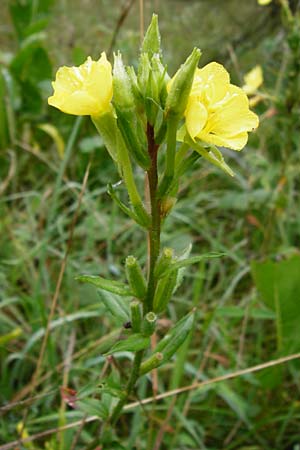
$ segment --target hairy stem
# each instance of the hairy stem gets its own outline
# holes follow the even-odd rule
[[[144,312],[146,313],[152,310],[156,284],[154,273],[155,266],[160,252],[160,220],[161,216],[160,211],[160,202],[157,193],[158,182],[157,163],[157,158],[158,146],[155,142],[154,137],[154,129],[149,123],[147,127],[148,146],[148,150],[151,160],[151,166],[147,173],[148,179],[151,209],[151,225],[148,232],[148,238],[149,246],[148,250],[149,254],[148,277],[148,285],[144,308]]]
[[[153,309],[153,302],[156,286],[156,281],[154,273],[157,260],[159,255],[160,249],[160,202],[157,195],[158,180],[157,165],[157,154],[159,146],[155,143],[154,136],[154,129],[149,123],[147,126],[148,152],[151,159],[151,166],[147,172],[147,175],[149,187],[149,193],[151,208],[151,224],[148,231],[148,240],[149,244],[148,249],[148,274],[147,291],[145,300],[143,313],[144,315]],[[121,415],[123,408],[132,392],[139,377],[139,373],[144,351],[144,349],[135,353],[134,361],[132,367],[130,376],[125,390],[125,394],[123,398],[119,400],[112,413],[109,424],[115,424]]]

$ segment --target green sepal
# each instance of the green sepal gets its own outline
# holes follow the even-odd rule
[[[170,360],[173,355],[175,354],[178,349],[183,343],[187,337],[191,329],[193,324],[195,311],[193,311],[181,319],[169,332],[159,343],[153,351],[149,358],[142,363],[140,370],[140,376],[148,372],[154,368],[160,366]],[[159,355],[159,358],[156,356]]]
[[[201,51],[197,48],[194,48],[191,54],[181,66],[173,78],[166,102],[166,108],[165,108],[167,115],[175,115],[181,118],[184,114],[187,104],[193,81],[195,71],[199,61],[201,55]]]
[[[123,298],[122,298],[117,295],[99,289],[97,292],[102,302],[106,308],[111,314],[115,318],[124,323],[129,322],[130,316],[129,308],[128,304],[124,302]]]
[[[154,15],[153,13],[151,22],[145,34],[145,35],[141,48],[141,53],[147,53],[151,57],[156,53],[160,54],[161,52],[160,43],[161,45],[161,40],[158,23],[158,17],[155,13]]]
[[[139,333],[135,333],[130,336],[126,339],[121,341],[116,342],[109,351],[103,355],[107,356],[117,352],[123,351],[127,351],[134,352],[146,349],[150,346],[150,337],[147,337]]]
[[[82,283],[86,283],[91,284],[99,288],[112,293],[122,296],[132,296],[133,293],[129,286],[122,282],[117,281],[113,280],[109,280],[99,276],[90,275],[81,275],[75,276],[75,280]]]
[[[232,177],[235,175],[233,171],[230,167],[225,161],[222,154],[218,148],[211,144],[207,144],[203,142],[199,141],[194,141],[189,135],[184,124],[180,129],[177,134],[177,139],[188,144],[191,148],[205,159],[214,165],[219,168]]]
[[[135,297],[141,300],[145,298],[147,288],[146,284],[146,280],[144,276],[141,268],[137,260],[134,256],[130,255],[126,259],[125,267],[126,271],[127,279],[130,287]]]

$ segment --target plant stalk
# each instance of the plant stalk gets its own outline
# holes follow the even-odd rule
[[[160,231],[161,225],[160,202],[158,198],[158,184],[157,161],[158,146],[155,142],[154,137],[154,128],[148,123],[147,128],[148,150],[151,160],[151,167],[147,172],[149,188],[151,211],[151,225],[148,232],[148,240],[149,246],[148,250],[149,254],[148,275],[148,282],[146,298],[145,297],[144,314],[145,314],[153,309],[153,302],[156,285],[156,281],[154,272],[160,249]]]
[[[152,311],[153,306],[153,302],[156,286],[155,267],[159,256],[160,248],[160,224],[161,226],[160,204],[157,193],[158,184],[157,161],[157,155],[159,146],[155,143],[154,136],[154,128],[148,122],[147,127],[148,150],[151,161],[151,166],[147,172],[151,210],[151,224],[148,231],[148,240],[149,244],[148,249],[148,276],[147,289],[143,312],[144,317],[148,312]],[[140,367],[144,353],[144,349],[135,353],[134,361],[132,367],[130,376],[126,388],[124,397],[117,403],[107,424],[116,424],[122,412],[123,408],[132,392],[139,377]]]

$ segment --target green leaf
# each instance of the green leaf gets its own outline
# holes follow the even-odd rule
[[[150,337],[146,337],[139,333],[137,333],[130,336],[126,339],[118,342],[113,345],[109,352],[106,353],[105,356],[121,351],[127,351],[134,352],[142,350],[148,348],[150,345]]]
[[[61,159],[63,159],[65,146],[64,141],[59,131],[56,127],[51,124],[47,123],[45,123],[38,126],[39,130],[40,129],[50,136],[53,140],[56,146],[58,154]]]
[[[229,406],[236,414],[239,419],[243,422],[249,424],[248,413],[249,407],[247,401],[238,394],[225,383],[222,383],[214,386],[214,390],[220,395]]]
[[[300,314],[300,303],[299,299],[300,287],[300,255],[297,254],[287,259],[280,261],[274,261],[268,260],[264,262],[252,262],[251,267],[255,283],[263,301],[276,315],[278,349],[280,353],[286,354],[300,350],[300,336],[299,332]]]
[[[216,252],[211,252],[209,253],[205,253],[201,255],[196,256],[189,258],[178,260],[170,265],[163,274],[164,275],[171,272],[199,262],[205,259],[218,258],[222,256],[226,256],[226,253]]]
[[[26,29],[29,25],[31,20],[31,3],[28,1],[15,0],[15,1],[10,2],[10,13],[14,26],[20,40],[23,37]]]
[[[0,71],[0,149],[2,149],[6,147],[8,142],[8,129],[6,105],[6,99],[8,95],[7,95],[5,82],[4,77],[2,71]]]
[[[100,297],[102,302],[105,306],[107,310],[111,313],[113,317],[120,321],[124,323],[129,321],[130,319],[129,305],[123,301],[124,299],[112,293],[104,291],[99,289],[97,292]]]
[[[158,344],[152,352],[149,358],[144,361],[141,366],[140,374],[144,374],[152,370],[153,368],[158,367],[170,360],[173,355],[175,354],[178,349],[183,343],[191,331],[194,319],[195,311],[193,310],[192,312],[182,318],[169,332]]]
[[[16,78],[24,81],[31,77],[31,70],[36,71],[36,68],[33,68],[32,63],[34,58],[34,54],[38,49],[42,49],[43,53],[45,51],[42,46],[42,44],[46,37],[45,33],[41,32],[31,36],[27,38],[23,41],[21,46],[18,52],[17,52],[10,65],[10,68]]]
[[[76,401],[76,405],[77,409],[78,409],[84,413],[92,416],[95,415],[101,418],[102,419],[107,419],[109,414],[109,412],[106,406],[99,400],[91,398],[89,398],[82,400],[78,400]]]
[[[87,275],[80,275],[75,277],[75,280],[84,283],[92,284],[98,288],[108,291],[121,296],[133,296],[133,293],[129,287],[124,283],[118,281],[105,279],[99,276]]]

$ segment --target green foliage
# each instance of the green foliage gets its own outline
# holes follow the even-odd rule
[[[124,263],[127,254],[134,254],[141,265],[145,265],[146,242],[143,231],[134,225],[137,216],[128,206],[127,194],[116,167],[107,155],[108,143],[96,136],[93,124],[70,118],[47,108],[46,99],[51,90],[52,68],[61,64],[82,63],[86,54],[99,57],[99,48],[108,49],[122,6],[120,1],[81,1],[63,2],[53,1],[5,0],[1,6],[0,149],[0,395],[1,410],[0,441],[3,445],[18,438],[17,425],[27,415],[25,430],[30,436],[81,420],[86,414],[106,418],[126,388],[120,382],[120,373],[127,373],[131,364],[129,350],[103,357],[120,339],[136,335],[141,330],[123,330],[123,324],[131,321],[130,296],[108,291],[101,284],[98,295],[92,284],[73,281],[78,273],[102,275],[92,281],[114,280],[114,287],[132,293],[125,281]],[[297,23],[281,23],[278,2],[262,8],[253,2],[211,0],[183,2],[157,1],[168,71],[171,75],[195,44],[204,50],[201,62],[220,61],[230,70],[233,82],[242,86],[244,74],[259,62],[263,67],[265,82],[259,89],[263,99],[255,108],[261,117],[260,127],[242,154],[223,153],[236,176],[232,179],[204,159],[208,148],[193,152],[183,161],[178,158],[175,167],[182,177],[180,186],[173,184],[163,208],[167,211],[174,192],[180,199],[164,218],[163,246],[174,249],[171,267],[163,264],[156,276],[168,276],[186,267],[184,276],[165,312],[157,321],[156,345],[163,341],[167,329],[175,328],[182,317],[195,306],[197,313],[183,344],[157,372],[153,385],[158,394],[250,367],[298,350],[298,290],[300,220],[299,197],[299,34]],[[253,449],[296,449],[299,441],[297,389],[300,368],[295,364],[285,364],[279,369],[272,368],[156,401],[128,409],[105,448],[155,448],[162,435],[160,448]],[[100,423],[95,421],[33,440],[32,447],[66,450],[76,441],[75,449],[85,449],[98,434]],[[136,51],[140,45],[136,1],[117,35],[117,45],[136,69]],[[70,249],[36,389],[31,395],[28,388],[39,357],[42,340],[64,254],[70,243]],[[162,93],[152,92],[147,116],[154,117],[156,142],[165,142],[166,128],[161,126],[162,114],[153,97],[165,104],[166,69],[160,67],[157,73],[162,79]],[[128,403],[136,402],[153,394],[149,374],[133,392]],[[67,144],[62,160],[58,154],[56,142],[39,126],[51,123]],[[73,408],[61,399],[58,388],[66,384],[77,392],[78,408]],[[138,72],[129,71],[130,84],[141,102],[151,91],[151,79],[146,93],[139,90]],[[89,160],[93,161],[76,220],[82,180]],[[191,241],[193,245],[192,255],[176,260]],[[112,183],[109,191],[124,209],[119,209],[107,194],[106,183]],[[164,352],[158,347],[156,360],[152,367],[160,366]],[[144,188],[141,171],[135,173],[140,193]],[[149,20],[150,4],[145,4],[145,22]],[[216,165],[224,165],[219,155],[215,153]],[[159,60],[149,58],[152,70]],[[73,220],[75,224],[73,239],[69,240]],[[120,328],[111,332],[112,322]],[[26,403],[13,404],[18,398]],[[219,253],[222,257],[204,257]]]
[[[112,348],[105,354],[108,355],[122,351],[127,351],[134,352],[138,351],[143,350],[149,347],[150,343],[150,338],[145,336],[141,334],[136,333],[131,335],[126,339],[118,342],[114,344]]]
[[[281,354],[297,353],[300,349],[299,323],[300,319],[300,303],[299,299],[300,285],[300,280],[299,276],[300,270],[300,255],[295,255],[279,261],[252,262],[252,271],[256,286],[264,302],[276,315],[277,340],[278,350]]]

